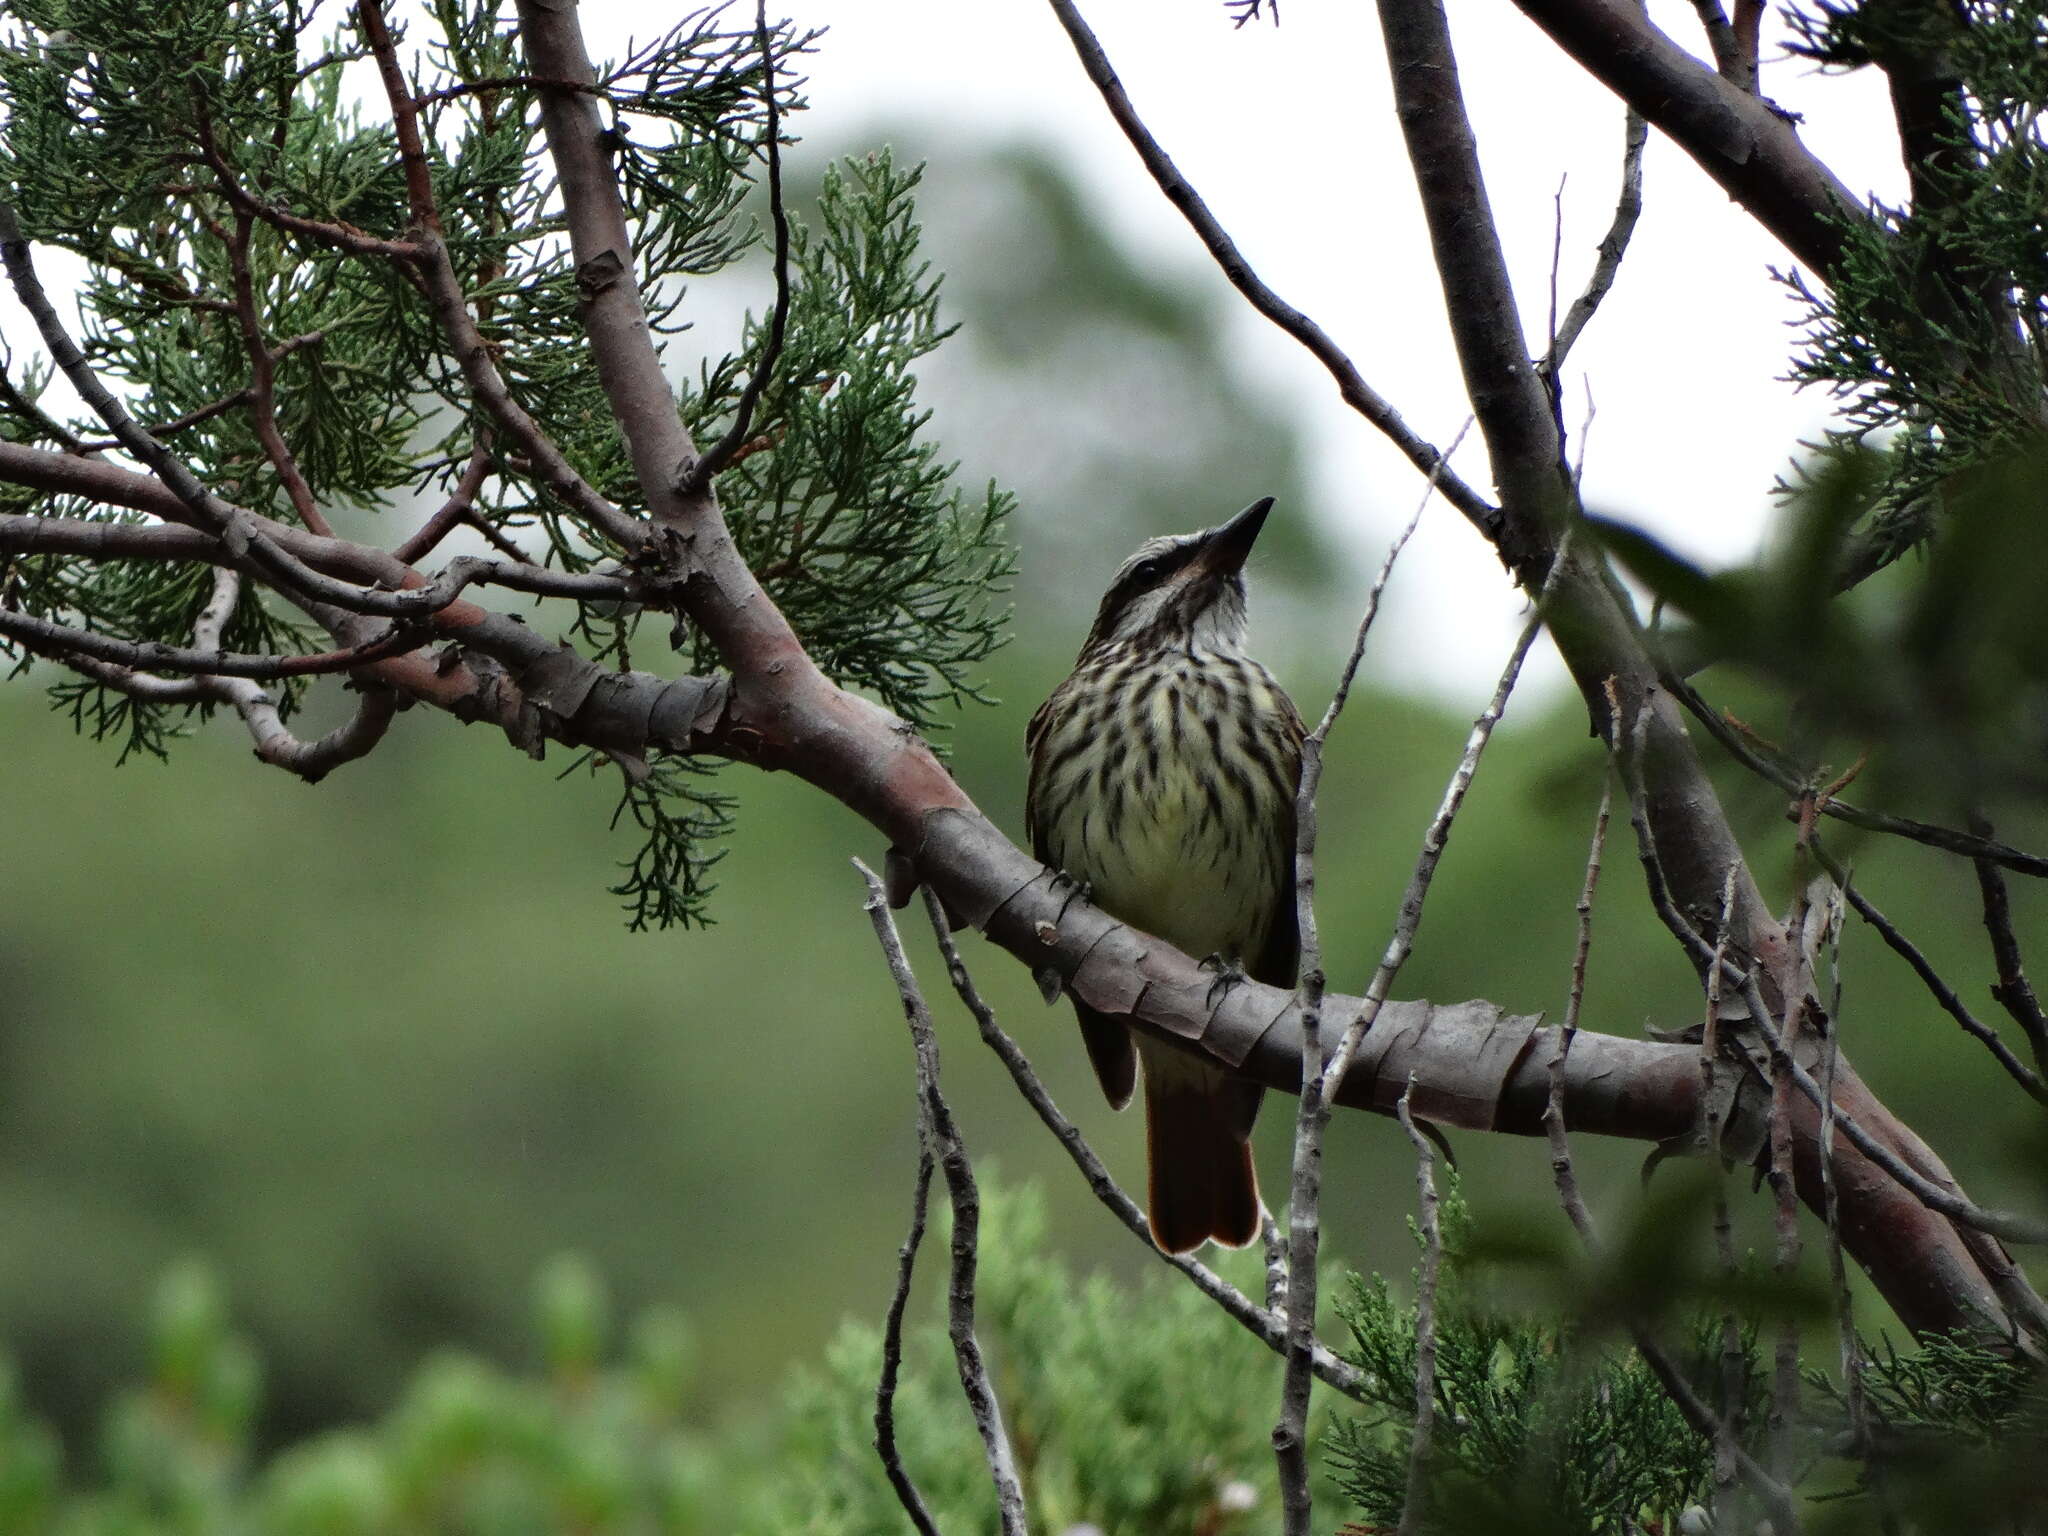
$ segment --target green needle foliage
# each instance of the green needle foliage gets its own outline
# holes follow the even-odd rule
[[[1435,1414],[1426,1482],[1426,1532],[1548,1532],[1560,1536],[1623,1536],[1654,1529],[1668,1531],[1686,1507],[1711,1503],[1713,1448],[1690,1427],[1641,1358],[1604,1328],[1542,1321],[1493,1305],[1478,1289],[1469,1210],[1454,1191],[1442,1205],[1445,1263],[1438,1297]],[[1368,1524],[1393,1529],[1407,1501],[1417,1353],[1417,1309],[1397,1298],[1385,1276],[1353,1276],[1337,1308],[1353,1339],[1349,1357],[1365,1371],[1369,1408],[1337,1418],[1329,1438],[1343,1487],[1367,1512]],[[1711,1325],[1691,1330],[1693,1375],[1711,1402],[1718,1340]],[[1753,1407],[1761,1406],[1752,1350],[1743,1364]]]
[[[1842,425],[1829,436],[1839,446],[1878,432],[1893,450],[1886,486],[1866,525],[1871,545],[1862,575],[1916,546],[1947,522],[1940,492],[1943,478],[2042,430],[2048,367],[2048,266],[2041,251],[2041,210],[2048,198],[2048,145],[2041,118],[2048,101],[2048,20],[2037,5],[1978,0],[1952,5],[1923,0],[1846,4],[1820,2],[1787,10],[1797,53],[1838,70],[1877,67],[1891,77],[1913,189],[1910,207],[1872,204],[1870,219],[1844,222],[1845,254],[1822,292],[1794,272],[1782,276],[1805,309],[1806,344],[1791,377],[1824,387],[1843,401]]]
[[[266,409],[318,516],[353,534],[420,496],[431,506],[479,468],[470,522],[546,563],[579,571],[623,554],[577,520],[477,407],[410,268],[291,227],[294,218],[393,242],[417,235],[392,124],[351,95],[370,76],[361,40],[298,1],[11,0],[0,12],[0,182],[31,240],[81,259],[81,343],[100,377],[218,494],[283,521],[309,520],[265,428]],[[1002,639],[1010,498],[991,484],[969,494],[926,436],[912,368],[945,338],[936,277],[918,254],[917,174],[880,153],[831,169],[808,220],[793,214],[786,341],[763,383],[748,445],[718,485],[738,545],[830,676],[867,691],[921,730],[981,691],[980,666]],[[443,241],[510,392],[597,490],[634,514],[645,508],[583,334],[575,272],[523,56],[490,0],[433,0],[430,36],[404,39]],[[803,103],[796,67],[816,37],[778,25],[765,36],[720,6],[695,11],[599,73],[596,88],[635,241],[638,280],[692,431],[703,445],[723,435],[768,351],[766,315],[747,315],[735,351],[688,356],[680,344],[714,275],[767,266],[757,194],[770,150],[771,91],[780,142]],[[206,568],[37,554],[0,562],[0,597],[20,611],[123,638],[185,644],[213,588]],[[692,766],[662,765],[627,788],[619,811],[645,834],[620,886],[634,925],[700,921],[729,805]],[[143,703],[88,680],[57,683],[51,696],[78,728],[133,752],[161,755],[208,705]],[[43,406],[46,365],[0,358],[0,438],[72,451],[106,437],[101,423],[61,419]],[[227,649],[288,653],[327,646],[294,610],[248,590],[225,631]],[[641,650],[641,613],[566,612],[561,628],[622,668]],[[659,615],[655,640],[700,672],[718,665],[708,643]],[[9,489],[4,509],[100,519],[132,515]],[[301,680],[271,685],[289,711],[306,689]],[[274,388],[259,389],[259,354],[270,354]]]

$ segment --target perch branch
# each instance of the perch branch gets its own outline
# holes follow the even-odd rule
[[[1288,1336],[1275,1293],[1263,1309],[1204,1264],[1188,1255],[1164,1253],[1152,1239],[1146,1213],[1122,1190],[1076,1126],[1059,1109],[1012,1037],[1002,1027],[976,986],[953,939],[943,906],[927,885],[923,895],[953,988],[977,1023],[981,1036],[1005,1067],[1023,1097],[1072,1160],[1097,1200],[1138,1240],[1148,1254],[1181,1273],[1197,1289],[1276,1354],[1285,1354]],[[1366,1401],[1361,1372],[1318,1342],[1312,1361],[1316,1377],[1353,1400]]]

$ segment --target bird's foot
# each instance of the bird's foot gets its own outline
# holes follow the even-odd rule
[[[1216,952],[1198,962],[1202,970],[1212,973],[1212,980],[1207,996],[1207,1003],[1212,1010],[1220,1004],[1231,989],[1245,982],[1248,978],[1243,966],[1234,956]]]
[[[1061,906],[1060,919],[1064,919],[1067,908],[1077,901],[1085,905],[1094,905],[1092,885],[1088,880],[1077,877],[1062,869],[1054,868],[1052,883],[1054,890],[1064,890],[1066,894]]]

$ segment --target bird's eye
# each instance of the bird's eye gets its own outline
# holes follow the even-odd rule
[[[1141,585],[1148,586],[1156,582],[1162,572],[1162,562],[1156,559],[1148,559],[1138,564],[1133,571],[1133,578]]]

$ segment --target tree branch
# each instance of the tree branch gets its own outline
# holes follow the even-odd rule
[[[1146,1212],[1120,1188],[1075,1124],[1059,1110],[1014,1039],[1003,1029],[973,981],[953,939],[944,907],[928,885],[922,894],[954,989],[975,1019],[983,1039],[1002,1062],[1022,1096],[1072,1160],[1095,1197],[1139,1242],[1149,1255],[1181,1273],[1191,1284],[1276,1354],[1286,1354],[1286,1328],[1273,1295],[1264,1309],[1191,1255],[1166,1253],[1152,1239]],[[1365,1401],[1359,1370],[1317,1343],[1311,1365],[1317,1377],[1346,1396]]]
[[[948,1307],[949,1331],[961,1383],[982,1442],[996,1495],[1002,1536],[1027,1536],[1025,1502],[1009,1440],[975,1332],[974,1280],[978,1245],[979,1197],[967,1152],[939,1086],[938,1048],[932,1019],[898,935],[881,879],[857,858],[853,861],[868,889],[867,911],[897,987],[913,1039],[917,1063],[920,1141],[936,1159],[946,1181],[953,1212]]]
[[[1413,1120],[1409,1105],[1414,1086],[1413,1079],[1397,1104],[1397,1117],[1417,1156],[1418,1224],[1423,1250],[1417,1283],[1415,1342],[1416,1354],[1414,1385],[1415,1415],[1409,1450],[1405,1495],[1396,1536],[1415,1536],[1422,1530],[1436,1402],[1436,1296],[1444,1245],[1438,1215],[1439,1198],[1434,1179],[1435,1150]]]
[[[2048,1085],[2036,1071],[2019,1060],[1994,1029],[1978,1019],[1923,954],[1850,880],[1847,873],[1816,841],[1814,850],[1850,905],[1913,970],[1936,1003],[1955,1020],[1965,1032],[1982,1043],[2002,1068],[2036,1101],[2048,1107]]]
[[[1817,812],[1863,829],[1899,837],[2035,877],[2048,878],[2048,859],[1976,834],[1867,809],[1830,795],[1814,799]],[[1660,680],[1734,760],[1753,773],[1795,797],[1806,795],[1812,787],[1805,776],[1759,752],[1687,682],[1667,668]]]
[[[766,17],[765,0],[758,0],[756,31],[762,61],[769,201],[774,232],[774,299],[768,335],[761,355],[739,397],[731,426],[719,441],[681,472],[677,492],[684,500],[700,494],[723,469],[735,460],[741,448],[749,441],[755,409],[778,363],[783,346],[791,295],[789,268],[791,231],[783,193],[779,110],[772,43]]]
[[[0,634],[42,655],[60,659],[74,654],[133,670],[164,671],[250,679],[278,679],[355,671],[371,663],[421,648],[432,638],[426,629],[403,625],[388,625],[384,634],[359,646],[308,655],[285,656],[199,650],[155,642],[129,641],[94,631],[73,628],[0,606]]]
[[[393,115],[413,218],[419,232],[407,255],[457,363],[477,400],[530,461],[535,477],[598,532],[630,554],[640,551],[650,531],[637,519],[611,503],[580,474],[540,425],[515,401],[470,313],[468,300],[444,242],[412,96],[397,59],[380,0],[358,0],[358,23],[376,61]],[[579,274],[588,294],[590,274]]]
[[[1139,117],[1100,44],[1072,0],[1051,0],[1052,7],[1109,111],[1164,194],[1189,223],[1226,276],[1260,314],[1301,343],[1334,378],[1344,401],[1386,436],[1420,472],[1437,475],[1444,496],[1497,546],[1504,537],[1499,511],[1443,465],[1444,456],[1412,432],[1395,408],[1367,384],[1350,359],[1311,318],[1285,302],[1258,277],[1232,240]]]
[[[1833,270],[1843,251],[1842,226],[1865,219],[1860,200],[1802,145],[1792,125],[1769,105],[1700,62],[1662,32],[1629,0],[1515,0],[1516,5],[1575,59],[1688,153],[1703,170],[1801,261],[1823,275]]]
[[[1556,329],[1539,366],[1553,396],[1554,408],[1560,386],[1559,373],[1570,351],[1613,286],[1643,207],[1643,159],[1648,137],[1647,121],[1631,107],[1625,115],[1622,185],[1608,230],[1598,245],[1594,270]]]

